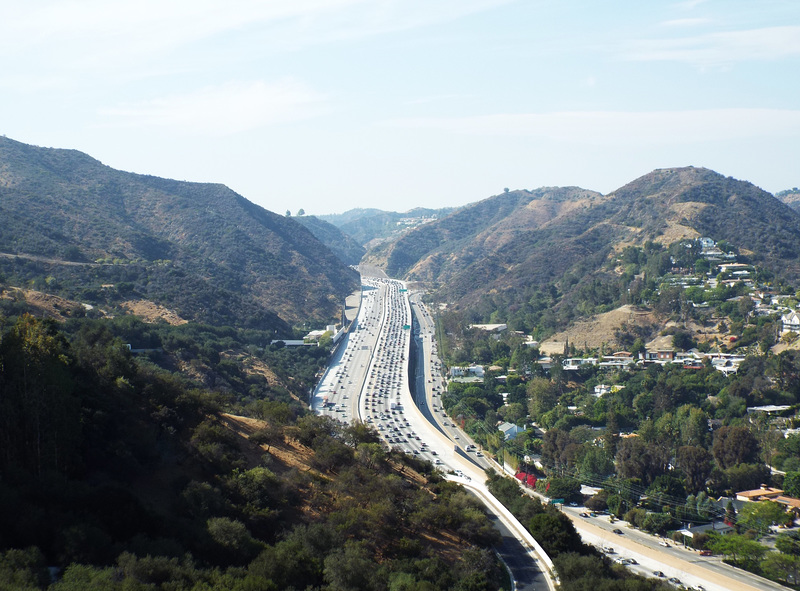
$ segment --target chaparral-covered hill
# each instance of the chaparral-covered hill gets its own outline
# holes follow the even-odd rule
[[[286,332],[289,322],[334,319],[345,296],[358,286],[358,276],[297,221],[260,208],[221,184],[191,183],[117,171],[78,151],[36,147],[0,137],[0,255],[0,270],[6,282],[15,285],[35,283],[39,289],[92,305],[111,305],[126,300],[146,300],[170,310],[185,319]]]
[[[477,321],[501,310],[500,317],[523,329],[539,324],[551,329],[563,327],[576,318],[604,311],[627,301],[625,295],[634,278],[626,278],[615,261],[626,246],[669,245],[684,239],[704,236],[736,246],[741,259],[757,265],[779,278],[795,279],[800,273],[800,214],[753,184],[724,176],[704,168],[687,167],[653,171],[607,195],[575,187],[510,191],[461,208],[444,218],[413,230],[394,241],[382,244],[367,254],[366,260],[383,266],[389,275],[419,281],[434,289],[434,298],[466,311]]]

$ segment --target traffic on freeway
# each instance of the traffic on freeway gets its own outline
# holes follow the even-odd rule
[[[433,319],[415,295],[413,305],[403,282],[383,278],[362,276],[362,299],[358,314],[351,327],[334,352],[328,367],[314,391],[311,404],[314,411],[347,423],[357,420],[373,426],[386,445],[432,463],[435,467],[466,485],[485,499],[490,512],[513,529],[522,528],[485,488],[485,469],[491,463],[445,413],[438,399],[445,388],[441,365],[436,356]],[[508,562],[521,591],[554,589],[550,576],[531,576],[530,567],[542,559],[543,552],[527,531],[517,531],[515,535],[524,542],[506,548],[507,557],[515,556]],[[409,380],[412,367],[415,380]]]
[[[355,321],[334,354],[332,360],[314,392],[312,409],[347,423],[356,419],[373,426],[386,444],[431,462],[443,471],[464,474],[463,462],[475,469],[480,478],[490,464],[477,447],[457,426],[446,413],[439,399],[446,386],[436,351],[433,319],[416,294],[412,299],[401,281],[377,277],[363,277],[361,306]],[[416,360],[410,363],[411,338],[416,340]],[[415,381],[409,384],[409,367],[415,367]]]

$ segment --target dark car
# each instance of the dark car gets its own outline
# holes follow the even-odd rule
[[[624,531],[623,533],[620,529],[615,529],[614,528],[613,533],[620,535],[623,535]]]
[[[665,574],[661,571],[655,570],[652,574],[657,577],[665,577]]]

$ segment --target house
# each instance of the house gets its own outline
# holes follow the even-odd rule
[[[507,330],[507,324],[503,323],[498,323],[496,324],[472,324],[468,327],[489,332],[493,332],[498,333]]]
[[[499,429],[504,435],[504,440],[511,440],[515,438],[517,434],[524,431],[524,429],[514,424],[506,422],[502,422],[498,427],[498,431]]]
[[[792,513],[795,518],[800,517],[800,500],[792,497],[781,495],[782,496],[775,497],[774,501],[781,504],[785,506],[786,510]]]
[[[594,395],[599,398],[611,392],[611,386],[604,384],[600,384],[595,386],[594,387]]]
[[[695,535],[714,533],[722,535],[734,532],[736,531],[734,527],[723,522],[714,522],[696,526],[692,526],[679,530],[682,535],[693,539]]]
[[[716,244],[714,240],[708,237],[702,237],[698,239],[698,240],[703,251],[714,248]]]
[[[736,495],[736,499],[741,501],[756,502],[766,500],[776,500],[776,498],[783,495],[784,491],[781,489],[773,488],[763,484],[759,489],[737,492]]]
[[[796,311],[792,311],[781,317],[782,328],[781,332],[784,334],[789,332],[793,332],[797,333],[800,332],[800,314]]]
[[[607,394],[611,393],[615,393],[625,388],[625,385],[614,385],[610,386],[605,384],[599,384],[594,387],[594,395],[599,398]]]
[[[775,414],[779,414],[793,408],[789,405],[763,405],[759,406],[747,407],[747,414],[758,412],[763,413],[770,415]]]
[[[471,365],[469,366],[457,366],[451,367],[449,372],[451,377],[458,377],[470,375],[481,378],[484,376],[484,368],[479,365]]]
[[[570,370],[572,371],[577,370],[583,365],[597,365],[598,361],[597,358],[567,358],[562,361],[562,365],[564,370]]]

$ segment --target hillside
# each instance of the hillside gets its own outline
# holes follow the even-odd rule
[[[341,230],[331,223],[314,216],[304,216],[296,216],[294,219],[309,230],[318,240],[324,244],[346,265],[358,265],[366,250],[363,246],[350,236],[342,232]]]
[[[34,147],[0,137],[0,253],[17,256],[0,258],[0,269],[8,283],[19,285],[47,277],[49,292],[94,304],[146,298],[186,319],[262,328],[271,327],[285,332],[287,322],[316,318],[329,319],[336,314],[344,297],[357,285],[357,275],[341,262],[304,227],[292,219],[264,210],[222,185],[184,182],[117,171],[78,151]]]
[[[800,274],[800,216],[768,193],[746,182],[728,178],[706,169],[689,167],[653,171],[606,196],[579,188],[544,188],[533,191],[513,191],[475,203],[370,251],[364,259],[383,266],[389,275],[421,281],[434,288],[434,298],[457,305],[477,321],[499,311],[501,318],[514,319],[515,327],[531,329],[535,324],[550,330],[566,326],[572,319],[604,311],[622,303],[633,278],[622,278],[614,261],[626,246],[644,246],[648,241],[666,246],[685,238],[706,236],[735,245],[745,260],[757,264],[779,277],[794,278]]]
[[[443,217],[452,211],[452,208],[435,209],[421,208],[416,208],[403,213],[382,211],[377,209],[354,209],[341,214],[320,216],[320,218],[338,227],[341,231],[350,236],[360,244],[367,246],[378,244],[385,240],[395,238],[412,229],[436,219]]]
[[[475,578],[486,583],[478,589],[499,588],[503,572],[490,547],[499,538],[479,504],[457,485],[444,481],[431,465],[382,447],[375,432],[360,425],[344,426],[329,418],[307,414],[303,405],[261,399],[248,407],[250,417],[221,412],[215,394],[185,384],[172,373],[155,368],[146,358],[135,356],[109,331],[110,325],[83,319],[76,334],[60,333],[52,323],[25,316],[4,326],[0,338],[0,442],[0,492],[5,506],[0,518],[0,586],[4,589],[175,589],[387,589],[398,578],[409,588],[456,589]]]
[[[796,188],[787,190],[781,191],[775,194],[775,197],[795,210],[800,209],[800,189]]]

